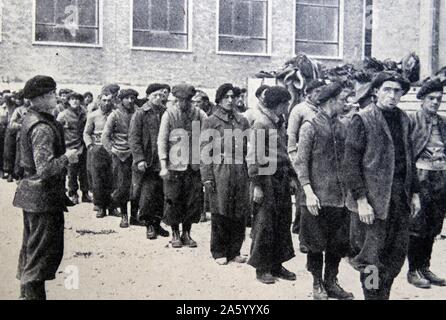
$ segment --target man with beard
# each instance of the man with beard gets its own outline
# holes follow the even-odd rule
[[[446,138],[446,120],[438,114],[443,96],[443,85],[440,80],[429,80],[423,85],[416,97],[422,101],[421,110],[414,114],[410,115],[412,126],[412,131],[411,135],[414,148],[414,153],[420,186],[421,204],[421,210],[411,218],[411,234],[408,255],[409,265],[408,282],[419,288],[429,288],[433,285],[438,286],[446,286],[446,280],[439,277],[430,271],[430,262],[435,238],[441,233],[445,216],[446,198],[446,156],[445,152]]]
[[[122,89],[117,97],[122,101],[107,119],[103,132],[101,140],[104,147],[112,158],[113,184],[112,200],[115,207],[120,207],[122,217],[120,225],[121,228],[129,228],[128,215],[128,210],[127,205],[130,199],[131,180],[132,172],[132,156],[128,138],[131,119],[135,111],[135,101],[138,96],[138,92],[132,89]]]
[[[291,231],[292,213],[291,190],[297,188],[296,174],[292,167],[286,148],[286,131],[283,117],[288,107],[291,96],[285,88],[279,87],[271,87],[265,93],[264,106],[259,106],[259,114],[252,127],[248,155],[248,172],[251,182],[251,195],[253,211],[251,257],[247,263],[256,269],[257,280],[265,284],[274,284],[277,278],[292,281],[296,281],[296,275],[284,268],[282,264],[291,259],[295,256],[292,242]]]
[[[105,218],[107,208],[110,216],[116,216],[117,212],[112,203],[111,196],[113,189],[113,185],[112,158],[104,148],[101,140],[103,131],[107,120],[113,109],[112,94],[108,92],[104,92],[101,96],[100,104],[100,108],[88,114],[85,129],[83,135],[84,142],[88,151],[88,161],[90,168],[94,205],[98,207],[97,218]]]
[[[203,196],[203,192],[200,175],[200,166],[199,137],[202,121],[207,117],[204,111],[192,106],[191,99],[196,93],[195,87],[185,84],[172,87],[173,102],[172,106],[168,108],[162,117],[158,139],[158,151],[161,168],[160,175],[164,181],[165,202],[164,206],[164,222],[172,228],[173,235],[171,244],[173,248],[179,248],[185,246],[192,248],[197,247],[197,243],[191,237],[192,223],[198,223],[200,219]],[[182,224],[182,234],[180,238],[180,224]],[[195,127],[196,131],[191,130]]]
[[[144,223],[147,229],[147,239],[152,240],[157,239],[157,236],[166,237],[170,236],[169,232],[163,229],[160,224],[163,217],[164,207],[163,181],[160,175],[161,166],[158,156],[158,148],[157,141],[162,117],[166,109],[164,102],[166,95],[165,90],[170,87],[164,84],[150,84],[146,91],[148,101],[140,108],[136,111],[131,121],[129,135],[129,144],[133,155],[132,190],[132,200],[139,202],[139,220],[136,216],[131,218],[131,224],[138,224],[138,220]]]
[[[82,193],[82,202],[91,204],[92,200],[89,195],[89,191],[87,171],[87,150],[83,140],[83,133],[86,123],[86,113],[84,109],[81,105],[83,98],[81,94],[73,92],[68,96],[68,103],[69,107],[57,115],[57,121],[63,126],[66,146],[67,149],[73,150],[77,150],[79,154],[79,162],[68,167],[68,196],[73,204],[79,204],[79,198],[78,194],[79,186]]]
[[[353,116],[347,135],[345,148],[344,169],[346,185],[352,197],[347,201],[349,209],[353,211],[351,223],[351,245],[358,255],[349,261],[361,274],[361,280],[366,300],[388,300],[394,280],[400,272],[406,257],[409,241],[409,213],[419,211],[420,206],[419,189],[410,136],[410,123],[408,115],[397,107],[403,95],[409,91],[410,83],[396,72],[380,72],[373,81],[372,87],[376,94],[377,103],[370,105]],[[369,278],[377,279],[380,283],[372,283]]]
[[[24,229],[17,276],[21,283],[21,298],[28,300],[46,300],[45,281],[54,279],[63,256],[64,244],[64,210],[66,212],[64,187],[63,183],[65,168],[70,164],[77,162],[77,151],[73,149],[65,151],[63,130],[52,115],[56,104],[56,84],[52,78],[44,76],[36,76],[26,83],[24,89],[24,96],[31,101],[31,105],[21,126],[21,149],[20,163],[24,171],[24,177],[19,183],[14,200],[14,206],[23,209],[23,215]]]
[[[202,127],[203,134],[219,132],[217,138],[213,135],[201,141],[202,158],[201,171],[202,181],[205,187],[206,193],[210,198],[210,210],[212,214],[211,223],[211,253],[217,264],[224,265],[230,262],[246,263],[247,259],[241,256],[241,248],[245,237],[246,219],[250,212],[249,201],[249,181],[246,160],[247,145],[249,124],[245,118],[235,110],[235,104],[234,87],[230,84],[224,84],[217,89],[216,100],[218,108],[212,116],[204,120]],[[214,155],[214,150],[220,152]]]

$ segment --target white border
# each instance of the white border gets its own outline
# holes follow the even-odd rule
[[[99,44],[93,44],[71,43],[62,42],[42,41],[36,41],[35,36],[36,36],[35,32],[36,32],[35,28],[36,20],[36,0],[32,0],[32,5],[32,45],[41,46],[59,46],[72,47],[95,48],[103,48],[103,16],[104,18],[103,11],[103,0],[98,0],[99,10],[99,22],[98,26],[99,30]]]
[[[260,57],[271,57],[272,55],[272,4],[273,0],[267,0],[267,12],[268,16],[267,23],[267,53],[254,53],[242,52],[220,51],[219,48],[219,19],[220,21],[219,12],[219,8],[220,0],[216,0],[216,37],[215,50],[216,54],[221,55],[243,56]]]
[[[327,56],[309,55],[307,56],[314,59],[323,60],[344,60],[344,36],[345,28],[344,30],[345,22],[345,0],[340,0],[339,9],[340,13],[339,14],[339,56]],[[297,16],[297,0],[294,0],[293,17],[293,44],[292,48],[294,57],[296,54],[296,38]]]
[[[130,43],[130,50],[147,51],[152,51],[182,53],[193,53],[193,0],[188,0],[188,9],[187,7],[188,15],[188,31],[187,29],[188,35],[188,49],[163,48],[155,47],[141,47],[133,46],[133,15],[134,1],[130,0],[130,25],[129,27],[130,35],[129,39]]]

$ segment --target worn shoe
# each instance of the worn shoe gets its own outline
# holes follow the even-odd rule
[[[157,239],[157,235],[155,229],[153,225],[148,225],[147,227],[146,236],[147,234],[147,239],[150,240],[155,240]]]
[[[173,248],[181,248],[183,247],[183,243],[181,239],[178,231],[174,231],[173,234],[172,241],[171,239],[171,244]]]
[[[424,278],[427,280],[431,283],[431,285],[443,287],[446,286],[446,279],[443,279],[439,277],[432,272],[427,268],[426,269],[422,269],[418,271],[424,276]]]
[[[101,219],[106,217],[106,210],[102,208],[99,208],[99,209],[96,215],[96,218]]]
[[[181,237],[181,240],[184,246],[186,246],[190,248],[196,248],[197,246],[197,242],[193,240],[190,236],[189,232],[184,232]]]
[[[330,298],[340,300],[353,300],[354,298],[353,294],[344,290],[339,284],[337,280],[326,282],[325,283],[324,288],[325,288],[328,298]]]
[[[221,266],[229,264],[228,263],[227,258],[217,258],[219,259],[215,259],[215,262],[219,265]]]
[[[425,289],[429,289],[431,288],[431,284],[430,281],[425,278],[423,274],[422,274],[417,270],[418,271],[410,272],[408,273],[407,278],[408,282],[418,288]]]
[[[322,283],[322,281],[318,282],[316,282],[313,286],[313,299],[316,300],[328,300],[328,295]]]
[[[84,192],[82,195],[81,201],[83,202],[81,203],[92,203],[93,201],[89,194]]]
[[[256,277],[259,282],[269,285],[270,284],[275,284],[276,280],[276,278],[270,273],[272,272],[265,272],[256,270]]]
[[[127,214],[122,214],[122,220],[121,218],[120,228],[129,228],[128,218]]]
[[[121,215],[117,209],[115,208],[109,208],[108,210],[109,216],[117,217],[121,217]]]
[[[248,259],[246,257],[240,256],[238,256],[236,257],[229,262],[234,263],[243,264],[247,263]]]
[[[284,280],[291,281],[296,281],[296,274],[292,272],[291,272],[282,266],[276,269],[278,270],[273,270],[272,274],[273,276]]]
[[[154,227],[157,234],[158,235],[165,238],[170,236],[170,233],[159,225],[155,225]]]
[[[77,194],[73,195],[71,195],[70,194],[69,199],[73,204],[74,205],[78,205],[79,203],[79,198]]]

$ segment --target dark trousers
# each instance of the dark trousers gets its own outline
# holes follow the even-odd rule
[[[174,227],[183,224],[183,226],[189,227],[194,223],[198,223],[200,219],[203,200],[203,189],[199,170],[195,171],[189,168],[187,171],[170,171],[168,176],[164,181],[164,194],[165,198],[164,211],[164,217],[163,219],[166,224]]]
[[[339,265],[342,258],[339,254],[335,254],[328,252],[325,253],[325,267],[324,278],[322,278],[323,273],[324,261],[324,254],[321,252],[317,253],[309,252],[307,255],[307,267],[308,271],[312,273],[314,280],[320,280],[324,279],[327,282],[334,281],[339,273]]]
[[[22,246],[20,251],[17,277],[21,282],[21,284],[26,284],[32,282],[41,282],[54,279],[63,256],[64,244],[64,217],[63,212],[55,212],[33,213],[24,212],[23,217],[24,225]]]
[[[164,210],[164,202],[163,181],[158,172],[151,171],[147,171],[141,183],[141,191],[139,201],[139,220],[147,223],[148,224],[155,225],[160,223],[163,216]]]
[[[6,126],[2,124],[0,124],[0,171],[3,171],[4,155],[5,136],[6,134]]]
[[[3,171],[9,174],[14,175],[14,171],[16,155],[16,133],[15,131],[10,129],[6,129],[4,146],[3,159]]]
[[[245,238],[246,218],[237,219],[229,218],[219,214],[212,214],[211,223],[211,252],[214,259],[226,258],[229,261],[240,255],[240,251]]]
[[[121,161],[120,158],[113,154],[112,157],[113,182],[114,188],[111,196],[112,200],[116,207],[127,208],[127,203],[130,199],[130,195],[132,171],[132,158],[131,156],[124,161]]]
[[[94,200],[94,204],[99,207],[104,209],[111,206],[111,195],[113,191],[113,181],[112,162],[112,158],[102,146],[94,146],[88,150],[90,161],[90,169],[92,184],[92,188]]]
[[[82,192],[87,194],[89,190],[88,182],[87,169],[87,152],[84,147],[84,151],[78,158],[78,163],[70,164],[68,168],[68,189],[69,195],[75,195],[79,189],[79,185]]]
[[[422,269],[429,269],[432,252],[435,239],[431,237],[429,238],[422,238],[414,236],[411,236],[410,239],[408,254],[409,267],[409,271],[413,272],[414,271]]]
[[[393,285],[395,277],[389,276],[383,269],[379,273],[379,279],[377,289],[373,289],[369,287],[371,282],[367,279],[372,275],[365,273],[361,273],[360,278],[361,283],[364,294],[365,300],[389,300],[390,298],[391,289]]]

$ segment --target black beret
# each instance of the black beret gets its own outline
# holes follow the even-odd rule
[[[271,87],[268,85],[262,85],[256,90],[255,94],[257,98],[260,98],[263,93],[268,89]]]
[[[57,85],[53,78],[45,76],[38,75],[27,81],[25,85],[23,90],[23,94],[24,98],[29,99],[33,99],[55,90]]]
[[[83,95],[85,99],[87,96],[93,97],[93,94],[90,92],[85,92]]]
[[[76,99],[80,101],[83,101],[84,100],[84,96],[82,94],[75,92],[71,92],[68,97],[68,99]]]
[[[233,92],[234,90],[234,96],[237,97],[238,97],[243,94],[247,92],[248,91],[244,88],[234,87]]]
[[[139,93],[136,91],[132,89],[124,89],[120,90],[118,97],[121,101],[122,100],[129,97],[130,96],[134,96],[136,100],[137,96],[138,98]]]
[[[434,79],[436,80],[429,80],[424,83],[419,91],[417,95],[417,99],[422,100],[428,95],[431,93],[436,92],[442,92],[444,91],[444,87],[442,83],[439,79]]]
[[[371,89],[377,89],[381,87],[383,83],[388,81],[395,82],[399,82],[402,87],[403,91],[403,95],[407,94],[410,89],[411,85],[409,81],[405,77],[398,73],[393,71],[382,71],[384,72],[379,72],[374,78],[372,82]]]
[[[179,99],[189,100],[190,99],[196,94],[196,91],[194,87],[190,85],[184,84],[179,84],[181,85],[177,85],[172,88],[172,95]]]
[[[63,94],[69,95],[70,94],[74,91],[70,89],[60,89],[59,92],[59,96],[61,96]]]
[[[269,109],[275,109],[276,107],[282,103],[290,101],[292,97],[291,96],[289,92],[286,88],[278,86],[273,86],[266,90],[265,94],[264,101],[265,106]]]
[[[160,90],[166,89],[170,91],[171,90],[169,85],[165,84],[153,83],[155,84],[150,84],[147,89],[146,92],[147,95],[151,95],[150,94]]]
[[[121,87],[117,84],[108,84],[103,87],[101,91],[102,93],[106,93],[115,94],[119,92],[120,88]]]
[[[336,97],[341,94],[342,90],[343,92],[344,86],[339,82],[333,82],[333,83],[326,85],[322,87],[320,92],[317,97],[316,102],[319,105],[323,104],[332,98]]]
[[[218,105],[221,101],[229,91],[233,91],[235,97],[235,89],[233,85],[229,83],[222,84],[218,89],[217,88],[215,101]]]
[[[308,94],[309,94],[316,89],[325,85],[327,85],[326,84],[324,80],[316,79],[311,81],[310,81],[308,85],[306,86],[305,93]]]

